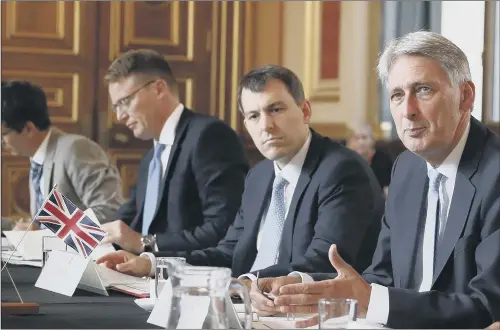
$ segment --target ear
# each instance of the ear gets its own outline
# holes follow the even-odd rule
[[[23,131],[24,132],[30,137],[34,134],[37,129],[33,122],[29,121],[25,124]]]
[[[312,110],[310,102],[308,100],[304,100],[301,106],[304,118],[304,124],[309,124],[310,122],[311,117],[312,113]]]
[[[475,97],[475,86],[473,82],[472,81],[468,81],[463,84],[461,91],[460,103],[460,107],[459,107],[461,111],[470,111],[472,108],[474,103]]]

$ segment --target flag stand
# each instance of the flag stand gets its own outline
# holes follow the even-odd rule
[[[1,314],[4,315],[33,315],[38,313],[39,311],[39,304],[35,303],[6,303],[2,302],[1,305]]]

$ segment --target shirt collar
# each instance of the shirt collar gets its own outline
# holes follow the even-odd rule
[[[437,171],[442,174],[446,177],[450,179],[451,178],[455,178],[457,173],[462,154],[466,144],[470,129],[470,122],[469,122],[464,133],[458,143],[452,151],[443,162],[443,163],[436,168]],[[427,163],[427,169],[433,168],[431,164]]]
[[[304,144],[294,157],[280,170],[276,162],[273,162],[274,166],[275,174],[277,176],[281,174],[282,177],[287,180],[288,184],[294,186],[297,184],[309,148],[311,140],[311,134],[310,131],[308,137]]]
[[[43,164],[45,160],[48,143],[51,134],[51,130],[50,128],[47,134],[35,153],[31,159],[31,160],[40,165],[44,165]]]
[[[175,138],[175,132],[184,108],[184,106],[181,102],[174,110],[166,121],[164,125],[160,134],[159,141],[162,144],[171,146],[174,142]],[[158,141],[154,141],[155,147]]]

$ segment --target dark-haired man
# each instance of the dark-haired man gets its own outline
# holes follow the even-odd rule
[[[244,117],[245,125],[258,149],[267,159],[253,167],[247,177],[241,206],[233,224],[217,246],[190,252],[175,252],[162,249],[156,256],[184,256],[187,262],[194,265],[208,265],[232,268],[232,276],[243,276],[253,280],[258,270],[261,277],[285,275],[293,271],[333,270],[328,260],[328,248],[333,243],[337,243],[341,254],[356,265],[357,269],[364,269],[370,262],[378,235],[384,202],[382,189],[365,161],[354,152],[318,134],[309,128],[311,105],[305,98],[301,82],[293,72],[286,68],[278,66],[265,66],[251,71],[243,78],[238,92],[239,108]],[[151,255],[136,257],[121,251],[103,257],[97,261],[118,270],[140,276],[149,275],[154,268],[155,259]]]
[[[31,162],[29,186],[31,216],[35,215],[54,184],[58,185],[58,191],[67,197],[81,209],[91,208],[101,223],[113,220],[120,205],[123,201],[121,190],[121,182],[119,174],[115,166],[111,163],[106,154],[99,145],[83,136],[72,134],[67,134],[51,125],[45,93],[40,87],[25,81],[2,82],[1,92],[2,98],[1,112],[2,138],[3,147],[9,152],[15,155],[30,157]],[[20,230],[28,228],[30,221],[19,221],[14,228]],[[31,229],[38,229],[37,225],[33,224]]]

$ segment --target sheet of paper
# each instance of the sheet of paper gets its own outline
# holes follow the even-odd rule
[[[182,312],[177,325],[177,329],[201,329],[204,322],[207,316],[210,303],[210,297],[206,296],[183,296],[181,300],[180,307]]]
[[[37,287],[68,296],[72,296],[78,285],[89,262],[92,262],[91,259],[86,259],[78,254],[76,254],[64,251],[59,251],[52,251],[35,285]]]
[[[51,231],[47,229],[31,231],[26,232],[26,236],[24,236],[25,232],[23,231],[4,231],[4,233],[10,244],[11,244],[15,247],[18,246],[17,251],[22,255],[25,260],[42,260],[42,242],[43,236],[56,236]]]
[[[99,244],[94,250],[91,254],[91,256],[94,261],[103,256],[109,253],[114,252],[116,251],[112,244],[110,243],[106,243],[108,244]]]
[[[172,285],[170,279],[168,279],[161,292],[158,298],[156,299],[154,307],[147,321],[149,323],[160,327],[165,328],[167,323],[170,312],[171,307],[172,293]]]

